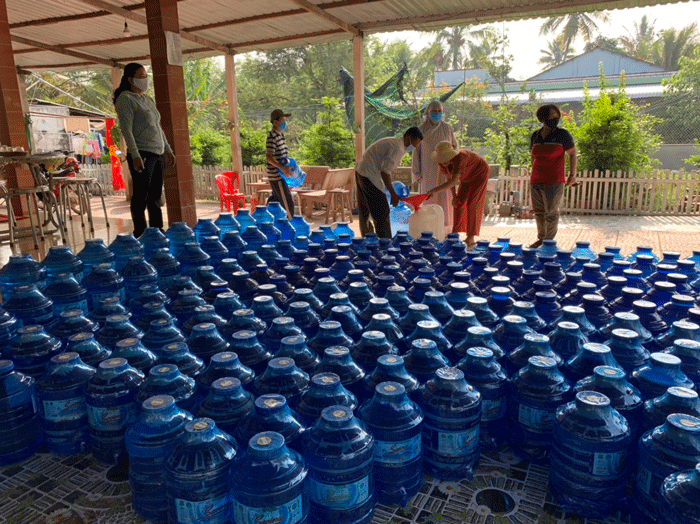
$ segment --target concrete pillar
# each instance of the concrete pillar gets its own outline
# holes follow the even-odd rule
[[[145,3],[156,104],[161,116],[162,127],[177,159],[177,167],[165,169],[164,183],[167,206],[168,222],[184,221],[193,227],[197,221],[194,180],[191,159],[185,88],[181,52],[179,56],[172,43],[179,41],[179,24],[177,0],[146,0]]]
[[[355,119],[354,126],[356,163],[360,161],[364,153],[365,147],[365,117],[364,94],[365,89],[364,74],[364,36],[353,36],[353,43],[354,65],[353,71],[354,81],[354,113]]]
[[[241,174],[243,169],[242,158],[240,132],[240,121],[238,109],[235,63],[235,58],[231,53],[224,56],[225,62],[225,69],[227,92],[230,138],[231,136],[232,167],[234,172]]]
[[[132,194],[132,183],[131,176],[126,158],[126,142],[122,134],[119,144],[115,144],[121,152],[119,156],[121,163],[121,170],[122,176],[125,186],[125,191],[126,201],[130,201]],[[115,91],[120,84],[122,73],[122,69],[116,66],[111,68],[111,76],[113,88]],[[119,126],[118,117],[117,119],[117,123]]]
[[[2,95],[0,99],[0,144],[15,147],[22,147],[28,151],[29,147],[26,134],[25,119],[22,107],[22,101],[12,47],[8,19],[6,0],[0,0],[0,91]],[[34,187],[34,181],[28,168],[24,166],[6,166],[5,175],[9,187]],[[22,209],[23,214],[26,209]]]

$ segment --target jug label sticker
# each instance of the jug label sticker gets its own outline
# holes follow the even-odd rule
[[[477,450],[479,439],[478,425],[465,431],[451,432],[440,431],[437,433],[438,441],[438,453],[445,455],[460,456],[465,456],[470,454]]]
[[[87,414],[87,409],[84,397],[75,397],[75,398],[59,400],[43,400],[41,404],[43,419],[56,422],[74,420],[78,420]]]
[[[555,419],[555,411],[544,410],[521,404],[519,406],[518,422],[537,431],[545,431],[550,429],[553,427]]]
[[[314,479],[310,479],[309,488],[309,496],[312,501],[322,506],[334,509],[348,509],[364,503],[370,498],[369,483],[369,477],[367,476],[358,481],[344,485],[325,484]]]
[[[286,524],[295,524],[303,519],[302,508],[302,497],[299,496],[289,502],[276,507],[256,508],[248,507],[234,500],[234,521],[238,524],[259,524],[263,523]],[[205,521],[209,524],[211,521]]]
[[[208,524],[226,524],[230,521],[229,508],[229,500],[227,495],[224,495],[203,501],[190,501],[182,499],[175,499],[175,504],[178,524],[195,524],[205,522]]]
[[[594,453],[592,472],[593,475],[602,476],[612,476],[620,474],[623,470],[625,465],[625,456],[621,451],[616,453]]]
[[[99,430],[121,430],[135,420],[135,410],[133,404],[109,407],[98,407],[88,406],[88,417],[90,426]]]
[[[409,439],[402,441],[383,441],[375,440],[374,459],[378,462],[393,464],[401,464],[409,461],[420,455],[421,451],[421,435],[419,434]]]
[[[486,421],[497,420],[503,418],[505,414],[506,407],[505,403],[501,397],[497,399],[486,399],[482,401],[482,421]]]
[[[646,494],[649,495],[651,491],[652,475],[650,471],[646,467],[639,465],[636,482],[637,482],[637,487],[641,490]]]

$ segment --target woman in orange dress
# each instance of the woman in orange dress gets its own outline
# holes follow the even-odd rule
[[[489,174],[489,165],[485,160],[473,151],[465,150],[457,150],[451,142],[444,141],[437,144],[431,158],[439,165],[439,170],[449,178],[446,182],[431,189],[427,193],[430,198],[435,194],[448,189],[452,189],[454,196],[452,201],[454,217],[452,233],[465,232],[467,236],[466,241],[468,249],[476,246],[476,236],[479,236]],[[459,184],[456,193],[453,188]]]

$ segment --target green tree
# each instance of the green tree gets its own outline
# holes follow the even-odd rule
[[[466,56],[465,51],[468,38],[469,30],[467,25],[449,27],[442,30],[436,35],[436,41],[445,45],[449,61],[448,65],[451,69],[456,70],[461,68]]]
[[[256,166],[265,164],[266,154],[266,141],[271,125],[259,127],[254,127],[251,122],[246,119],[242,119],[239,130],[241,139],[241,148],[242,164],[245,166]]]
[[[668,81],[663,82],[667,89],[663,97],[669,101],[666,105],[670,108],[664,122],[664,126],[672,126],[677,133],[675,143],[683,142],[682,137],[694,139],[700,138],[700,107],[697,102],[700,98],[700,46],[697,46],[691,56],[683,57],[679,59],[679,70]],[[675,109],[683,107],[682,111]]]
[[[490,163],[498,163],[507,170],[514,165],[525,167],[530,165],[530,135],[541,126],[535,117],[535,115],[539,100],[533,91],[529,91],[527,104],[519,104],[513,98],[502,97],[502,102],[493,113],[493,124],[485,130],[484,144],[487,151],[486,158]],[[521,93],[527,92],[526,83],[521,86]]]
[[[598,35],[596,38],[586,43],[584,47],[584,52],[589,52],[596,48],[598,48],[613,52],[625,54],[625,50],[622,46],[619,39],[605,36],[603,35]]]
[[[329,97],[323,97],[321,101],[325,109],[318,114],[318,122],[303,131],[299,149],[301,163],[316,165],[327,165],[333,168],[352,166],[355,159],[353,141],[353,134],[345,125],[343,112],[337,99]]]
[[[658,118],[642,113],[641,108],[633,103],[626,94],[624,73],[620,78],[620,84],[617,91],[610,91],[601,69],[600,80],[600,94],[597,100],[592,99],[588,88],[584,86],[584,95],[583,108],[577,118],[571,120],[570,130],[575,139],[578,155],[578,164],[580,169],[585,170],[638,171],[649,168],[655,164],[650,155],[658,148],[660,138],[653,130]]]
[[[596,21],[607,22],[609,18],[608,14],[604,12],[594,12],[592,13],[577,13],[549,18],[542,25],[540,29],[540,35],[544,35],[557,32],[559,29],[559,35],[562,39],[564,53],[568,54],[572,43],[579,35],[587,42],[593,39],[593,35],[599,30]]]
[[[651,51],[652,45],[656,37],[656,31],[654,27],[655,21],[650,21],[646,14],[637,22],[634,22],[634,29],[631,31],[627,28],[627,35],[622,36],[619,40],[622,47],[627,54],[638,59],[651,61]]]
[[[681,57],[691,56],[697,43],[698,37],[697,25],[695,22],[679,30],[672,28],[661,31],[659,38],[653,43],[651,51],[651,58],[654,63],[669,71],[679,70],[680,64]]]
[[[203,166],[212,166],[229,165],[231,162],[230,137],[226,134],[215,130],[210,127],[200,127],[193,131],[190,136],[191,153],[192,163]]]

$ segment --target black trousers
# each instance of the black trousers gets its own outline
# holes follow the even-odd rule
[[[144,164],[144,170],[138,173],[134,168],[132,155],[127,154],[127,162],[131,175],[133,192],[131,200],[130,209],[134,227],[134,236],[138,238],[145,230],[147,226],[144,210],[148,209],[149,220],[148,224],[152,227],[163,228],[162,212],[159,203],[162,194],[163,182],[163,171],[164,165],[163,156],[145,151],[138,152]]]
[[[278,180],[273,180],[269,181],[272,193],[267,202],[275,201],[279,202],[282,207],[286,210],[290,219],[294,216],[295,208],[291,192],[286,181],[283,179]]]
[[[376,232],[377,236],[381,238],[391,238],[392,234],[390,220],[390,210],[385,193],[377,188],[370,180],[362,176],[356,172],[356,181],[359,218],[361,235],[365,237],[367,233]]]

